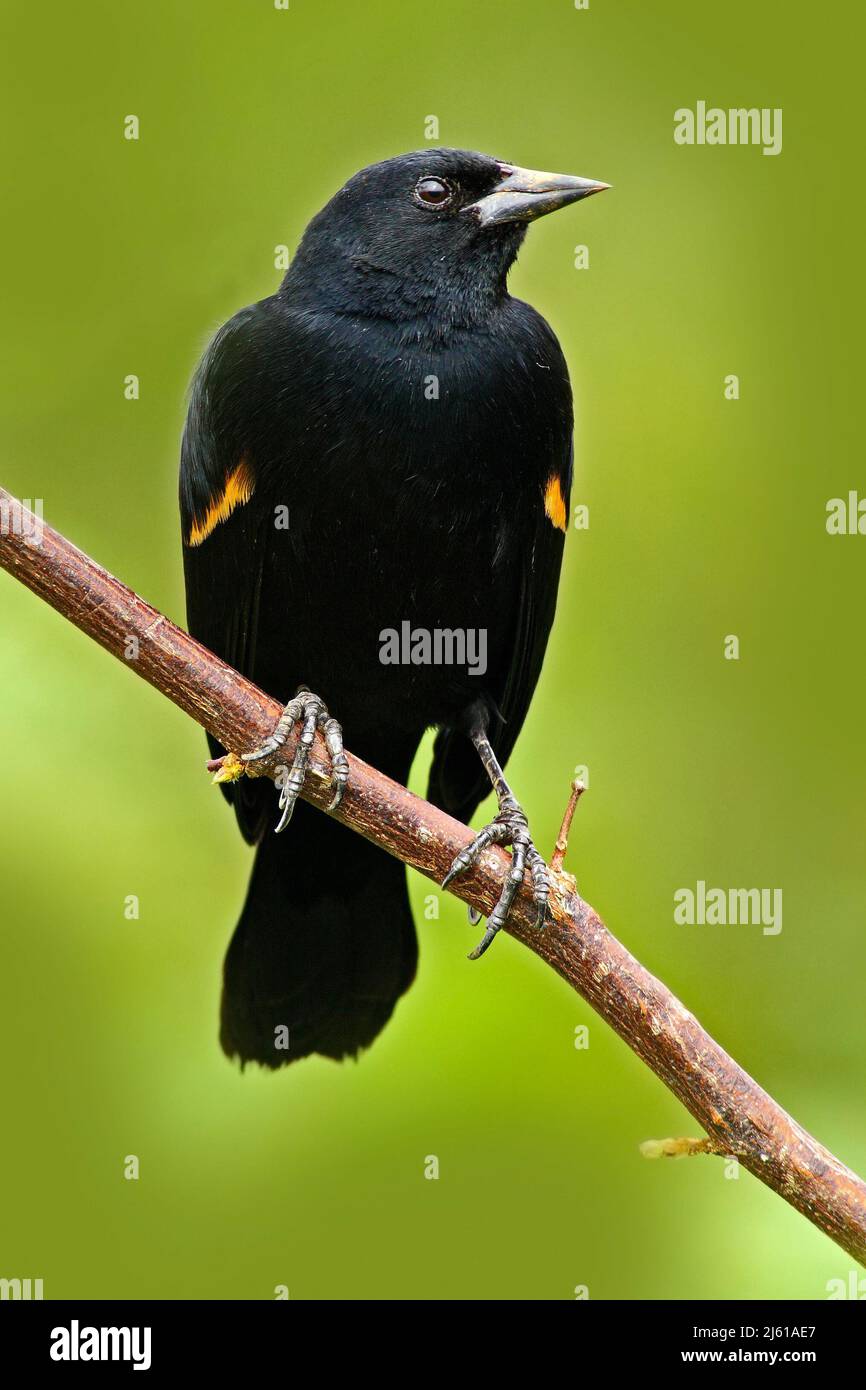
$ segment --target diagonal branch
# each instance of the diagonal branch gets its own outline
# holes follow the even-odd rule
[[[578,896],[573,880],[558,868],[554,869],[550,920],[544,932],[534,930],[535,907],[525,884],[516,902],[508,929],[578,992],[670,1089],[711,1137],[705,1152],[730,1154],[862,1263],[866,1263],[866,1185],[792,1119],[701,1027],[693,1015],[612,936],[595,911]],[[212,654],[0,489],[0,565],[164,694],[229,748],[255,747],[274,727],[282,707]],[[473,837],[466,827],[350,754],[350,782],[337,817],[348,826],[439,884],[455,856]],[[509,862],[501,850],[492,847],[453,886],[451,892],[485,914],[493,910]],[[319,738],[314,747],[304,797],[323,811],[330,799],[327,754]],[[292,738],[268,775],[294,755]],[[137,639],[137,657],[128,659],[131,638]]]

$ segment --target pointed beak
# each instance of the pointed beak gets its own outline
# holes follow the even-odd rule
[[[611,185],[591,179],[502,165],[503,180],[491,193],[465,208],[483,228],[509,222],[529,222],[593,194],[606,190]]]

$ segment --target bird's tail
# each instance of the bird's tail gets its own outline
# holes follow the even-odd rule
[[[274,1069],[314,1053],[337,1059],[352,1056],[375,1040],[415,975],[418,947],[409,905],[404,866],[330,818],[304,804],[297,805],[290,827],[279,837],[267,830],[257,852],[246,901],[224,963],[220,1042],[227,1055]]]

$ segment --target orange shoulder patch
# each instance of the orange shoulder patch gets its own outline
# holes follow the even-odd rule
[[[197,546],[213,532],[217,525],[226,520],[237,507],[249,501],[254,491],[255,481],[252,471],[244,456],[228,476],[222,490],[211,502],[204,517],[200,520],[194,519],[188,536],[187,545]]]
[[[567,528],[566,508],[560,481],[557,475],[552,475],[547,482],[544,497],[545,513],[555,527],[565,533]]]

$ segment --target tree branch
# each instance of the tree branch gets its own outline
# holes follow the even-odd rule
[[[612,936],[593,908],[578,896],[573,879],[562,871],[559,852],[552,876],[551,917],[544,932],[533,929],[535,911],[526,883],[516,900],[508,931],[549,965],[591,1005],[689,1110],[713,1141],[703,1151],[731,1155],[857,1259],[866,1264],[866,1184],[807,1133],[701,1028],[695,1017]],[[231,749],[248,749],[272,731],[282,707],[194,640],[0,489],[0,565],[155,687]],[[470,830],[350,754],[350,782],[336,818],[439,884],[456,854],[472,840]],[[498,897],[509,860],[499,848],[489,848],[477,864],[455,881],[450,891],[483,913],[490,913]],[[304,798],[323,810],[330,798],[327,754],[319,738],[314,748]],[[292,758],[295,740],[290,741],[267,775]]]

